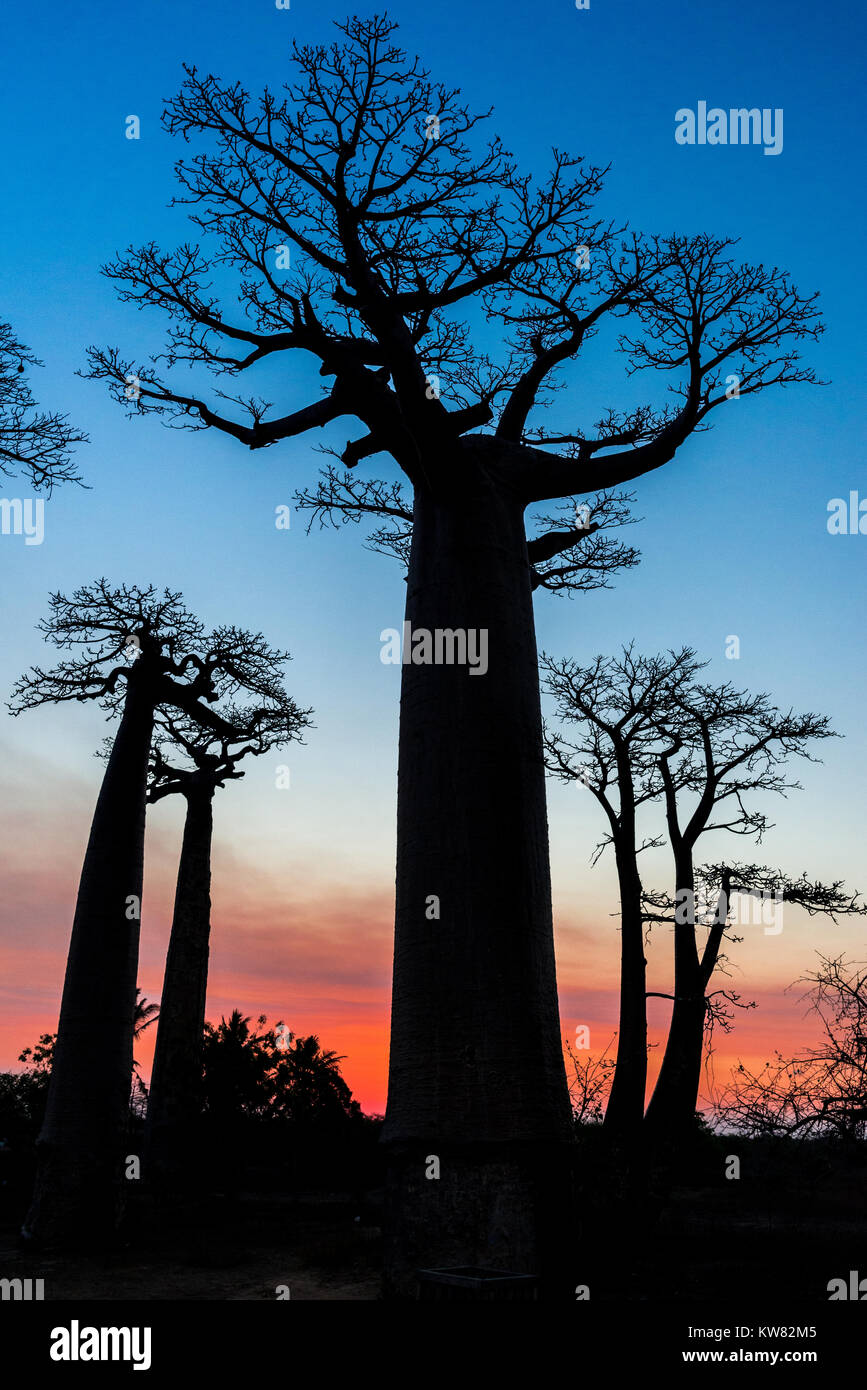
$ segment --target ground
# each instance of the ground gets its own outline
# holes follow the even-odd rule
[[[753,1142],[704,1136],[695,1151],[680,1155],[677,1171],[630,1192],[630,1183],[617,1179],[606,1152],[593,1140],[582,1153],[571,1284],[588,1286],[592,1302],[690,1303],[737,1299],[748,1305],[780,1300],[827,1303],[829,1280],[848,1277],[852,1269],[867,1279],[867,1146],[792,1145],[790,1141]],[[124,1243],[110,1254],[79,1256],[22,1251],[18,1244],[18,1222],[8,1210],[0,1219],[0,1278],[43,1278],[46,1300],[275,1301],[282,1285],[294,1301],[376,1301],[380,1292],[382,1191],[359,1194],[308,1192],[285,1194],[278,1188],[269,1192],[195,1196],[184,1204],[158,1205],[142,1192],[131,1212]],[[741,1156],[741,1178],[727,1179],[730,1154]]]
[[[156,1300],[251,1301],[276,1300],[279,1285],[287,1286],[291,1300],[373,1301],[379,1297],[379,1228],[355,1218],[358,1209],[343,1198],[318,1196],[287,1201],[246,1197],[230,1204],[217,1198],[202,1203],[160,1233],[148,1213],[139,1238],[109,1255],[24,1254],[18,1247],[16,1226],[5,1223],[0,1230],[0,1277],[44,1278],[46,1301],[85,1300]]]

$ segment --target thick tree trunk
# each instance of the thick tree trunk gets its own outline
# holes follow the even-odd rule
[[[647,1111],[646,1120],[648,1135],[654,1140],[677,1142],[692,1129],[697,1104],[702,1062],[705,1015],[705,984],[698,955],[693,907],[689,921],[675,925],[675,997],[663,1061]],[[676,878],[678,895],[685,890],[695,892],[691,861],[679,869]]]
[[[406,616],[413,630],[475,630],[487,634],[487,671],[457,664],[405,664],[403,668],[398,786],[397,905],[388,1104],[383,1136],[390,1168],[386,1222],[386,1292],[411,1296],[418,1267],[484,1265],[554,1277],[560,1242],[568,1242],[572,1128],[558,1016],[536,646],[522,506],[467,465],[454,504],[416,493]]]
[[[621,903],[621,962],[619,1022],[616,1066],[604,1122],[605,1132],[618,1139],[633,1139],[639,1134],[643,1125],[647,1070],[646,963],[644,951],[644,925],[640,900],[641,886],[633,864],[618,854]]]
[[[187,808],[161,1002],[146,1125],[146,1176],[160,1186],[183,1186],[186,1175],[194,1177],[195,1170],[189,1161],[201,1102],[203,1029],[204,1025],[209,954],[211,857],[213,785],[190,788],[186,795]]]
[[[121,722],[113,745],[94,814],[78,892],[45,1117],[37,1147],[38,1167],[33,1201],[24,1226],[25,1234],[44,1243],[98,1244],[111,1235],[121,1211],[130,1098],[144,847],[146,777],[153,718],[152,700],[143,671],[131,677]]]

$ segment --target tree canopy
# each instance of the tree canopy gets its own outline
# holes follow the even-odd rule
[[[502,472],[502,481],[528,502],[611,488],[665,463],[726,399],[726,375],[736,374],[740,398],[775,385],[817,381],[814,371],[800,362],[798,343],[822,332],[815,295],[801,295],[783,269],[739,262],[733,239],[706,235],[640,234],[606,219],[597,207],[607,170],[555,148],[547,175],[523,174],[498,135],[490,133],[490,112],[475,113],[397,46],[389,17],[349,18],[332,45],[293,45],[294,80],[257,94],[193,67],[163,114],[165,130],[193,148],[176,166],[179,195],[200,237],[167,252],[153,242],[129,248],[103,268],[124,301],[162,312],[169,321],[166,351],[138,366],[116,347],[89,349],[89,369],[133,413],[155,413],[181,428],[218,428],[255,450],[338,421],[359,422],[365,432],[348,442],[341,456],[348,468],[382,451],[391,454],[412,484],[445,494],[461,488],[460,443],[473,430],[473,448]],[[546,432],[537,419],[561,381],[559,376],[608,319],[624,324],[620,342],[628,374],[647,369],[663,374],[664,403],[598,404],[594,422]],[[220,381],[241,377],[270,356],[306,353],[329,383],[317,399],[281,415],[257,395],[184,390],[173,377],[179,365],[203,367]],[[234,307],[213,290],[216,270],[233,285]],[[489,352],[492,329],[501,335],[501,350]]]

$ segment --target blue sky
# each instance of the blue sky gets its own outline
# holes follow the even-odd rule
[[[805,355],[831,386],[768,392],[715,411],[712,431],[690,442],[672,464],[635,485],[642,564],[610,591],[566,601],[542,595],[537,604],[539,645],[554,654],[589,656],[635,637],[647,651],[688,642],[713,661],[712,675],[775,693],[781,703],[822,709],[844,735],[781,811],[767,850],[788,868],[857,881],[863,858],[865,644],[863,638],[865,536],[828,536],[827,501],[867,487],[863,450],[861,350],[865,313],[861,246],[864,206],[858,49],[863,49],[864,21],[860,8],[755,2],[747,10],[594,0],[585,12],[564,0],[542,5],[446,0],[423,6],[400,0],[389,11],[401,24],[400,42],[477,108],[496,107],[493,124],[526,168],[543,170],[552,145],[612,166],[601,208],[641,230],[736,234],[744,258],[786,267],[802,290],[820,289],[828,332]],[[268,3],[154,3],[128,10],[50,0],[37,9],[19,5],[6,17],[0,115],[7,204],[0,231],[0,312],[47,364],[33,378],[41,401],[69,412],[93,439],[78,457],[90,490],[62,488],[47,505],[44,545],[0,536],[3,605],[0,690],[45,652],[34,628],[49,593],[98,576],[178,587],[205,622],[254,626],[294,654],[289,688],[316,716],[305,749],[291,753],[292,790],[278,801],[269,764],[223,794],[217,830],[251,866],[279,875],[281,864],[344,884],[348,913],[353,893],[387,893],[392,880],[398,671],[379,662],[379,632],[402,619],[403,582],[396,563],[366,552],[356,527],[342,534],[274,530],[274,508],[316,475],[318,439],[298,439],[253,456],[227,437],[168,431],[153,418],[129,422],[98,385],[76,378],[87,343],[115,343],[137,359],[160,346],[161,322],[118,304],[98,265],[130,242],[179,243],[190,234],[183,210],[168,210],[177,145],[158,126],[162,100],[178,89],[184,60],[255,88],[284,80],[290,41],[327,41],[343,9],[295,0],[289,12]],[[97,711],[79,706],[0,720],[0,744],[15,774],[5,799],[26,798],[36,826],[65,796],[86,809],[100,773],[92,754],[104,731]],[[610,869],[586,869],[597,827],[593,810],[570,790],[551,789],[554,875],[563,933],[612,909]],[[707,105],[784,109],[784,152],[769,158],[757,147],[681,147],[673,140],[676,109]],[[604,335],[556,407],[567,424],[646,397],[647,386],[626,378]],[[310,370],[287,361],[263,376],[282,412],[310,400]],[[173,868],[175,811],[168,808],[150,858],[163,886],[152,899],[162,912]],[[767,968],[784,985],[807,963],[814,941],[808,935]],[[740,661],[723,659],[728,634],[741,637]],[[141,140],[123,138],[128,114],[141,117]],[[20,482],[4,485],[3,496],[28,495]],[[838,940],[856,946],[859,932],[848,928]],[[70,829],[83,848],[87,822]],[[324,442],[344,443],[344,425]]]

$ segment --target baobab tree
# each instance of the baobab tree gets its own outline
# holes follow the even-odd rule
[[[638,656],[630,645],[620,657],[598,658],[584,668],[574,661],[542,655],[543,688],[554,697],[556,713],[566,727],[578,729],[571,739],[545,728],[546,764],[551,775],[562,781],[584,785],[603,809],[609,829],[593,856],[594,863],[607,845],[613,846],[619,886],[621,947],[619,1017],[616,1060],[604,1122],[607,1133],[635,1141],[643,1125],[647,1074],[647,1031],[644,891],[639,866],[639,854],[662,843],[658,835],[641,839],[638,822],[643,808],[659,799],[662,789],[658,761],[660,750],[659,719],[664,718],[676,693],[702,666],[691,648],[653,657]]]
[[[730,683],[715,687],[697,682],[677,692],[659,728],[668,743],[659,756],[668,836],[674,866],[674,976],[672,1013],[662,1065],[645,1115],[649,1135],[675,1142],[692,1126],[698,1097],[705,1025],[714,1015],[708,987],[718,965],[733,894],[771,896],[782,902],[797,903],[811,913],[844,914],[864,910],[839,882],[828,886],[762,866],[724,863],[702,869],[701,883],[717,900],[709,915],[697,906],[695,850],[704,835],[720,831],[761,840],[770,823],[766,814],[747,803],[759,793],[783,795],[800,785],[786,780],[785,763],[791,757],[817,761],[810,749],[815,742],[834,736],[826,716],[778,710],[767,695],[736,690]],[[651,901],[646,920],[660,920]],[[699,949],[698,932],[707,928],[703,949]]]
[[[217,788],[244,776],[243,760],[275,750],[298,737],[309,724],[309,711],[301,710],[279,685],[275,669],[275,688],[269,704],[222,711],[234,733],[217,735],[184,716],[160,709],[156,717],[157,730],[152,752],[148,801],[154,803],[172,795],[181,795],[187,804],[146,1120],[146,1177],[160,1184],[180,1185],[190,1156],[190,1141],[201,1106],[202,1056],[209,957],[211,856],[214,798]]]
[[[579,730],[571,739],[545,729],[547,769],[559,780],[583,784],[604,810],[609,827],[593,859],[610,843],[614,849],[620,894],[621,950],[620,1013],[616,1062],[604,1124],[609,1134],[637,1139],[644,1116],[647,1069],[647,996],[673,1000],[672,1020],[661,1073],[648,1112],[647,1132],[679,1136],[692,1122],[697,1100],[705,1029],[715,1022],[727,1026],[732,1006],[749,1007],[735,990],[709,987],[716,971],[724,969],[723,941],[737,941],[730,918],[734,898],[751,897],[800,905],[809,913],[838,914],[861,910],[840,882],[828,885],[758,865],[732,862],[695,866],[694,851],[703,834],[720,830],[760,838],[769,823],[765,815],[743,804],[748,792],[784,793],[798,784],[786,782],[780,766],[790,754],[809,758],[809,740],[832,736],[824,716],[781,714],[765,695],[751,696],[726,685],[715,689],[695,679],[705,665],[689,647],[665,656],[642,657],[629,645],[618,658],[597,658],[588,667],[542,655],[544,683],[565,726]],[[638,862],[642,851],[662,847],[664,836],[639,834],[639,816],[652,814],[658,802],[664,805],[675,866],[676,888],[672,894],[643,884]],[[674,927],[675,981],[673,994],[647,990],[646,930],[662,922]],[[711,821],[721,804],[735,807],[727,820]],[[676,1097],[662,1109],[669,1086]]]
[[[176,593],[131,585],[112,587],[103,578],[66,596],[56,592],[49,600],[50,615],[38,626],[48,640],[74,655],[48,671],[36,665],[17,682],[10,705],[12,714],[60,702],[96,700],[110,716],[120,715],[92,821],[75,909],[46,1114],[38,1143],[38,1168],[33,1202],[24,1227],[25,1237],[54,1243],[99,1242],[113,1231],[121,1207],[123,1142],[128,1120],[142,887],[146,783],[155,709],[172,708],[219,736],[234,732],[213,706],[219,688],[228,698],[239,684],[251,690],[271,668],[272,654],[259,636],[245,653],[231,645],[232,629],[223,629],[210,639]]]
[[[0,321],[0,474],[10,478],[19,474],[27,477],[34,489],[50,493],[55,485],[64,481],[79,482],[80,478],[71,457],[74,446],[87,441],[87,436],[72,425],[66,415],[41,410],[34,398],[27,374],[28,368],[44,365],[18,338],[10,324]]]
[[[557,527],[527,543],[524,512],[535,504],[611,490],[667,463],[727,398],[725,375],[737,375],[739,404],[769,387],[816,380],[798,358],[797,342],[821,331],[814,297],[801,295],[783,270],[739,263],[729,238],[626,234],[595,211],[605,170],[557,150],[540,180],[521,173],[498,136],[482,139],[482,121],[396,45],[389,18],[348,19],[336,44],[293,47],[296,80],[259,96],[193,67],[163,116],[167,132],[202,146],[177,167],[181,198],[206,244],[132,247],[105,268],[124,301],[166,313],[171,323],[163,362],[136,363],[116,347],[91,349],[89,372],[133,412],[194,429],[222,431],[254,451],[332,424],[362,430],[340,454],[349,469],[378,454],[388,454],[413,493],[406,611],[410,632],[487,633],[488,672],[474,679],[464,664],[402,664],[396,927],[389,1090],[384,1136],[390,1157],[386,1264],[389,1289],[410,1291],[418,1265],[486,1263],[538,1271],[565,1247],[572,1133],[556,996],[540,705],[532,604],[534,548],[550,560],[582,539],[581,527]],[[667,406],[597,407],[597,426],[539,429],[535,413],[599,327],[625,318],[634,326],[620,341],[632,369],[653,368],[665,377]],[[259,365],[284,352],[312,362],[329,385],[309,402],[274,414],[265,399],[183,386],[172,374],[180,364],[247,380]],[[473,345],[468,310],[490,340],[492,325],[506,335],[500,361]],[[237,287],[238,311],[223,306],[209,282],[213,267]],[[441,1158],[441,1181],[424,1179],[430,1153]],[[512,1225],[503,1233],[497,1213],[508,1190]]]
[[[681,1139],[692,1124],[697,1104],[702,1055],[710,1049],[713,1030],[718,1025],[729,1032],[735,1009],[755,1009],[755,1002],[744,1003],[739,992],[714,980],[715,973],[728,973],[728,956],[721,951],[725,942],[738,943],[744,939],[734,931],[750,924],[774,935],[781,933],[784,904],[799,906],[811,916],[823,913],[836,922],[837,917],[867,910],[840,880],[827,885],[803,873],[796,877],[767,866],[726,861],[694,868],[695,894],[684,891],[674,897],[666,892],[650,891],[643,893],[645,922],[670,924],[675,935],[692,925],[697,945],[696,988],[704,991],[703,1040],[695,1028],[670,1029],[665,1056],[669,1057],[669,1075],[687,1077],[677,1103],[668,1102],[662,1119],[648,1110],[648,1132],[664,1143]],[[663,991],[650,991],[647,996],[672,1000],[672,1025],[676,1009],[682,1015],[689,1000]],[[678,1065],[677,1047],[683,1050]]]
[[[536,524],[542,528],[540,535],[528,542],[531,587],[569,596],[611,586],[612,576],[639,564],[640,551],[607,533],[635,522],[629,509],[635,494],[615,491],[596,492],[588,503],[564,505],[557,514],[536,517]],[[333,528],[374,518],[380,523],[367,537],[367,549],[398,559],[408,575],[412,545],[412,504],[401,484],[364,479],[346,470],[341,474],[332,466],[322,469],[313,487],[296,490],[294,497],[298,510],[310,512],[307,528],[308,535],[315,523]]]

